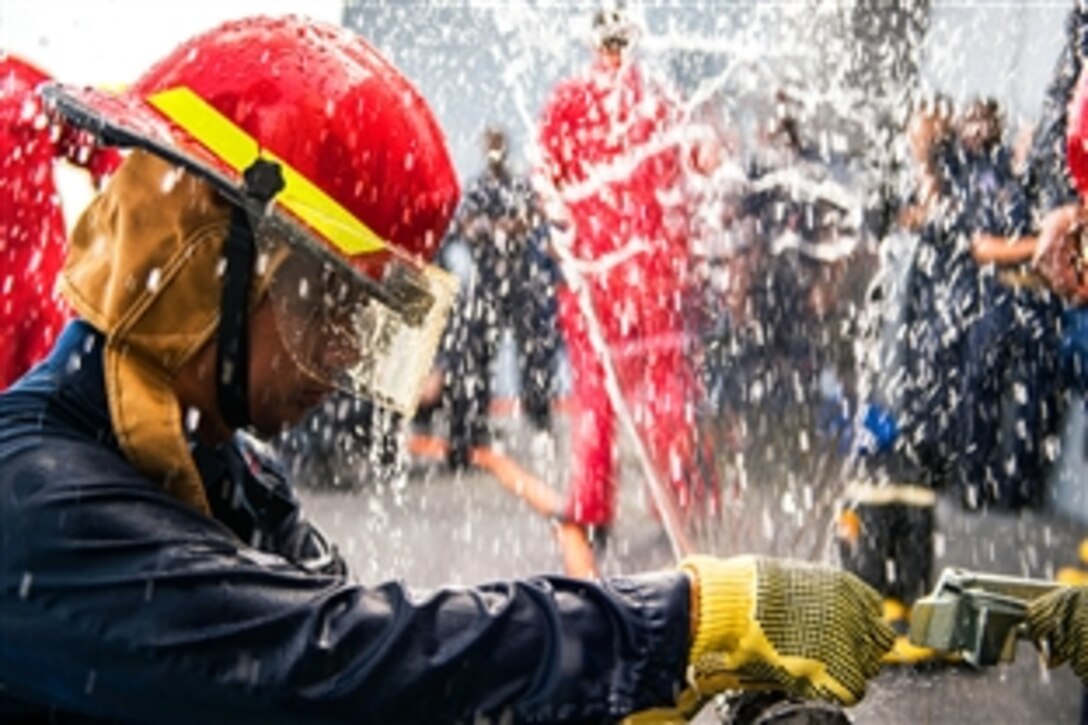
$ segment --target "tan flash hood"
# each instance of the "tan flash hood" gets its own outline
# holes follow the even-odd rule
[[[179,368],[211,339],[218,325],[221,281],[221,253],[230,222],[230,206],[214,194],[210,185],[147,152],[134,151],[79,219],[73,234],[60,289],[75,310],[106,337],[104,357],[105,383],[111,421],[124,454],[139,469],[161,483],[169,493],[203,511],[209,510],[201,479],[189,452],[183,426],[183,413],[172,385]]]

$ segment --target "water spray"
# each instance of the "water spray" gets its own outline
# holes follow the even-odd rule
[[[553,233],[552,240],[564,276],[570,289],[575,293],[580,311],[586,322],[588,337],[602,367],[607,395],[623,430],[627,434],[645,478],[646,484],[659,514],[674,556],[678,560],[695,552],[683,529],[681,519],[674,502],[652,463],[645,445],[636,427],[618,381],[611,355],[604,338],[586,282],[581,275],[567,239],[561,240]]]

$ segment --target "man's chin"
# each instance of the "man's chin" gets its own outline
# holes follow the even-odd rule
[[[254,433],[260,438],[264,440],[270,440],[288,431],[297,425],[301,421],[303,416],[297,416],[290,420],[284,419],[274,424],[265,422],[253,421],[251,428]]]

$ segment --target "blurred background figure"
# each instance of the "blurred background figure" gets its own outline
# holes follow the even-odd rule
[[[969,507],[996,505],[1005,507],[1036,506],[1042,503],[1048,464],[1045,442],[1057,432],[1064,406],[1063,391],[1058,374],[1060,304],[1028,267],[1030,249],[1017,240],[1026,239],[1032,229],[1024,187],[1011,168],[1011,151],[1004,141],[1003,115],[995,99],[976,99],[965,108],[958,127],[961,165],[959,233],[968,240],[973,263],[963,265],[964,347],[961,354],[959,456],[955,462],[958,484]],[[1023,245],[1027,254],[1017,251]]]
[[[67,317],[67,308],[54,291],[54,284],[63,262],[66,243],[66,227],[54,179],[54,164],[62,159],[89,170],[97,187],[121,163],[118,151],[96,147],[90,134],[73,129],[48,115],[34,89],[51,77],[26,60],[0,49],[0,340],[0,390],[5,389],[48,352]]]
[[[950,432],[955,422],[959,365],[963,328],[957,296],[964,288],[956,285],[964,265],[970,262],[968,253],[954,234],[955,189],[959,172],[952,103],[947,97],[938,94],[918,99],[908,121],[906,132],[911,163],[911,188],[899,217],[902,227],[915,235],[905,292],[903,319],[905,330],[904,380],[899,415],[907,449],[917,463],[920,482],[928,486],[941,486],[952,476],[951,461],[955,453]]]
[[[468,465],[472,448],[489,443],[488,415],[492,397],[492,367],[504,333],[510,331],[516,344],[522,412],[537,430],[550,431],[554,375],[558,345],[556,290],[559,269],[549,250],[549,230],[538,199],[527,176],[511,171],[507,133],[497,127],[487,127],[482,136],[485,169],[467,185],[457,214],[447,236],[446,246],[461,245],[472,261],[464,272],[460,300],[454,311],[438,363],[444,372],[444,399],[449,415],[449,463],[454,469]],[[440,255],[448,268],[455,267],[450,252]]]
[[[1001,106],[991,98],[973,99],[957,119],[940,98],[920,101],[907,126],[916,171],[915,194],[900,216],[903,228],[919,230],[907,281],[904,395],[889,397],[896,402],[886,426],[870,414],[858,422],[875,442],[883,428],[885,443],[861,451],[857,479],[847,493],[848,506],[840,520],[839,544],[844,564],[887,595],[889,619],[905,621],[909,604],[931,586],[936,488],[953,483],[966,508],[1041,506],[1052,457],[1047,442],[1055,439],[1064,406],[1064,386],[1059,372],[1060,306],[1027,266],[1036,245],[1024,182],[1013,171],[1011,150],[1005,141]],[[897,646],[896,654],[909,660],[926,654]],[[893,310],[885,313],[885,322],[903,319]]]
[[[866,330],[872,351],[859,360],[865,393],[854,419],[843,509],[838,520],[837,543],[842,564],[883,593],[885,617],[899,633],[891,658],[898,662],[915,662],[932,656],[932,652],[911,646],[905,637],[911,604],[930,589],[933,576],[937,493],[953,450],[947,439],[954,424],[950,410],[954,403],[957,359],[944,307],[952,295],[946,275],[957,254],[949,241],[951,212],[955,204],[957,157],[951,101],[942,95],[920,97],[905,120],[903,146],[908,164],[895,226],[881,242],[881,263],[867,298],[871,322]]]
[[[707,390],[707,415],[718,452],[734,459],[744,454],[749,442],[748,426],[751,411],[764,399],[761,386],[766,352],[763,322],[755,309],[754,296],[762,266],[762,246],[755,242],[755,218],[746,212],[745,205],[751,188],[744,166],[741,134],[725,120],[726,109],[715,106],[708,125],[716,128],[721,158],[716,160],[713,173],[706,176],[692,175],[689,180],[693,194],[693,259],[698,295],[691,309],[692,325],[698,336],[703,357],[701,364],[703,380]]]
[[[849,309],[853,277],[868,274],[859,248],[861,199],[845,159],[828,149],[819,149],[804,121],[809,114],[794,88],[781,87],[774,93],[772,114],[761,123],[756,148],[749,167],[750,189],[745,201],[745,213],[754,220],[756,238],[763,243],[753,289],[754,310],[766,337],[770,424],[764,428],[771,438],[784,427],[801,432],[777,443],[778,450],[807,452],[814,434],[833,434],[843,410],[850,408],[854,388],[852,354],[853,320],[843,314]]]
[[[692,514],[716,503],[716,476],[695,431],[694,405],[699,387],[689,350],[684,305],[692,287],[688,203],[683,185],[684,157],[679,133],[683,120],[677,103],[630,55],[639,28],[621,6],[600,8],[591,23],[596,56],[587,71],[559,83],[546,101],[539,132],[544,174],[561,199],[570,220],[570,261],[584,284],[583,296],[600,326],[580,307],[579,290],[567,285],[559,290],[560,320],[569,351],[572,371],[572,478],[563,517],[592,531],[608,530],[614,520],[617,485],[616,412],[607,391],[602,353],[614,364],[618,384],[656,474],[682,511]]]

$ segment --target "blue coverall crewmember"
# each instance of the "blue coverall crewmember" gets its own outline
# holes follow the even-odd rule
[[[964,336],[960,367],[958,417],[959,455],[954,467],[967,503],[974,506],[989,502],[1010,508],[1041,503],[1048,461],[1043,441],[1055,434],[1064,408],[1058,369],[1060,303],[1021,265],[1002,264],[985,256],[973,242],[979,236],[1021,238],[1031,231],[1025,189],[1013,173],[1009,153],[1001,143],[1001,115],[995,101],[980,99],[966,107],[960,123],[960,174],[956,191],[960,206],[956,231],[970,241],[972,256],[961,269],[956,300]]]
[[[559,267],[548,251],[549,229],[538,198],[526,176],[516,174],[508,167],[508,141],[504,131],[489,127],[483,135],[486,169],[468,184],[446,241],[463,243],[472,261],[469,283],[463,286],[441,354],[441,365],[446,371],[446,394],[450,418],[450,464],[458,468],[468,463],[472,446],[488,444],[487,417],[491,400],[490,368],[497,353],[503,330],[511,329],[516,344],[523,413],[538,431],[550,429],[554,364],[559,343],[556,294]]]

